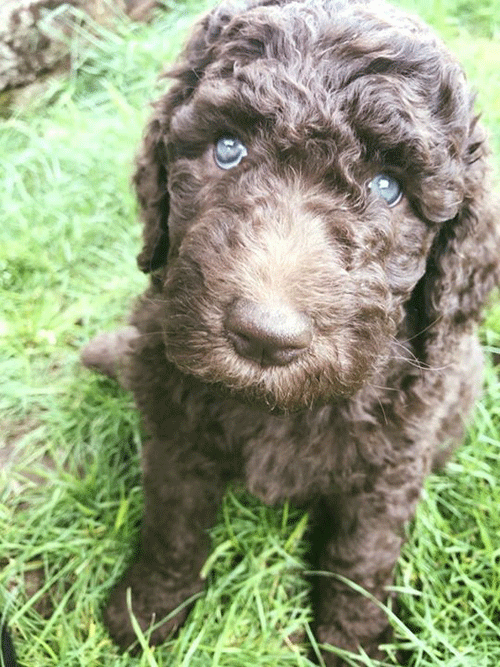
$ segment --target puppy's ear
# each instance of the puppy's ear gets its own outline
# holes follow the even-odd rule
[[[244,8],[260,4],[266,0],[242,0],[238,2],[226,2],[212,11],[199,21],[177,62],[167,75],[176,81],[168,93],[155,105],[155,112],[147,127],[133,180],[137,194],[143,222],[143,248],[137,259],[140,269],[146,273],[154,271],[166,264],[169,246],[168,227],[169,204],[166,144],[171,116],[176,108],[188,102],[203,76],[205,69],[213,59],[212,47],[218,40],[222,32],[234,16]],[[271,4],[276,0],[267,0]]]
[[[487,161],[487,150],[484,131],[475,118],[470,131],[469,140],[463,157],[464,169],[464,195],[461,207],[455,218],[444,223],[434,242],[420,289],[420,297],[423,301],[427,326],[450,329],[462,325],[469,320],[478,320],[487,297],[492,288],[500,283],[500,205],[492,196]]]
[[[164,141],[165,131],[161,117],[157,115],[149,122],[137,162],[137,167],[133,180],[136,190],[142,218],[144,224],[143,231],[143,248],[137,259],[139,268],[146,273],[154,271],[166,263],[169,245],[168,231],[169,198],[167,186],[167,176],[166,157]]]

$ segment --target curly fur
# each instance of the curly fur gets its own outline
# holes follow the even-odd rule
[[[14,649],[11,638],[6,626],[0,622],[0,663],[5,667],[16,667],[17,663]]]
[[[137,260],[141,269],[152,274],[150,286],[130,319],[138,334],[127,343],[126,384],[132,390],[149,434],[143,453],[145,508],[140,554],[112,593],[105,616],[112,636],[124,647],[135,641],[126,606],[126,589],[132,588],[132,607],[143,629],[168,614],[203,585],[198,573],[209,551],[208,533],[227,482],[238,477],[267,504],[288,498],[311,509],[312,567],[342,575],[317,580],[313,595],[317,640],[380,657],[379,644],[388,637],[388,620],[379,607],[344,583],[345,576],[385,602],[402,541],[402,528],[414,511],[424,479],[441,451],[459,441],[480,386],[482,359],[475,328],[487,295],[500,278],[498,214],[489,189],[485,135],[473,110],[473,99],[460,66],[427,26],[391,7],[369,0],[249,0],[225,3],[200,20],[172,73],[172,88],[155,104],[134,177],[144,224],[144,247]],[[309,341],[287,364],[260,361],[241,353],[227,329],[236,306],[264,309],[266,318],[307,318]],[[249,153],[234,169],[222,170],[214,162],[214,144],[225,134],[239,137]],[[367,185],[380,172],[395,175],[404,188],[403,200],[391,207]],[[185,619],[185,609],[153,631],[152,642],[161,642]],[[343,664],[330,653],[324,653],[327,665]]]

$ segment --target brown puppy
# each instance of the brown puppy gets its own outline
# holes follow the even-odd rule
[[[119,371],[133,393],[150,437],[144,446],[145,512],[140,553],[110,598],[105,619],[114,638],[124,647],[135,640],[126,605],[126,589],[131,588],[133,609],[143,629],[163,617],[204,586],[198,574],[209,552],[208,528],[212,525],[226,483],[241,478],[267,504],[288,499],[309,507],[312,518],[312,566],[352,580],[384,602],[401,545],[403,524],[413,515],[423,481],[440,449],[458,442],[480,386],[482,360],[475,328],[488,293],[499,280],[499,228],[487,177],[485,135],[472,109],[473,100],[461,68],[439,41],[422,23],[380,2],[337,0],[251,0],[224,4],[200,21],[172,74],[175,83],[158,103],[147,129],[135,179],[144,225],[144,245],[138,263],[153,279],[130,320],[134,328],[122,336],[99,339],[99,355],[87,349],[87,363]],[[387,638],[388,620],[378,606],[334,576],[318,580],[314,598],[317,640],[380,657],[379,644]],[[160,642],[185,619],[185,609],[155,630],[151,641]],[[325,652],[328,666],[342,663]]]

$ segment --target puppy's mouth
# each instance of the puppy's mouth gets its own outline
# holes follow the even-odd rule
[[[304,316],[297,317],[293,327],[283,325],[282,312],[267,319],[268,326],[243,330],[240,319],[231,319],[222,335],[181,326],[178,319],[175,327],[167,326],[164,332],[167,358],[183,372],[196,377],[213,387],[217,391],[274,414],[283,414],[300,411],[352,396],[370,377],[380,356],[380,346],[362,344],[360,338],[352,347],[353,332],[329,336],[320,335]],[[268,325],[271,321],[277,326],[273,329]]]
[[[167,358],[183,372],[193,376],[244,401],[273,412],[293,412],[352,396],[375,372],[384,356],[389,329],[386,304],[365,286],[362,292],[357,283],[328,256],[321,261],[316,258],[317,271],[304,269],[299,281],[293,261],[293,277],[282,276],[276,267],[284,264],[267,261],[267,271],[259,271],[257,250],[244,260],[222,263],[220,253],[193,260],[194,249],[182,256],[170,268],[164,287],[163,333]]]

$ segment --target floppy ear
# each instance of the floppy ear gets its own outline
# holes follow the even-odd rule
[[[169,245],[168,231],[169,198],[167,186],[167,179],[166,154],[164,142],[165,130],[160,116],[152,119],[147,128],[141,151],[138,158],[136,171],[133,179],[136,190],[143,223],[143,248],[137,259],[139,267],[143,272],[148,273],[156,270],[166,263]]]
[[[213,59],[212,47],[218,40],[221,33],[237,12],[242,10],[243,3],[227,2],[213,10],[198,22],[178,61],[166,75],[177,80],[169,92],[154,105],[155,111],[147,127],[142,146],[137,161],[136,171],[133,180],[136,190],[143,222],[143,247],[137,259],[140,269],[146,273],[153,272],[166,264],[169,247],[168,226],[169,206],[168,179],[166,142],[172,115],[176,108],[189,100],[200,81],[206,68]],[[249,6],[260,4],[261,0],[247,0]]]
[[[428,261],[426,273],[419,288],[427,326],[431,329],[435,326],[442,331],[443,327],[449,330],[463,325],[470,320],[478,320],[489,293],[500,281],[500,205],[492,195],[487,162],[487,149],[484,131],[475,118],[469,134],[469,139],[463,156],[464,172],[464,195],[461,207],[455,218],[444,223],[434,241]]]

